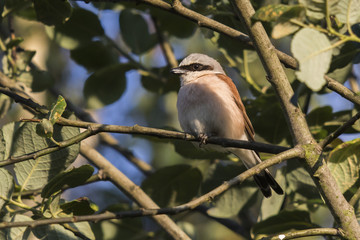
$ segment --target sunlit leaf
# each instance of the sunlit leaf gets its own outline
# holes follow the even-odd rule
[[[40,157],[22,162],[16,163],[14,169],[18,182],[25,189],[37,189],[42,187],[53,177],[65,169],[74,161],[78,154],[79,150],[79,144],[77,143],[53,153]],[[19,129],[18,129],[13,140],[15,142],[12,149],[12,156],[20,156],[34,152],[54,145],[52,141],[46,138],[44,138],[36,134],[36,123],[27,122]],[[66,140],[79,134],[79,129],[72,127],[61,127],[55,124],[53,137],[58,142]]]
[[[336,15],[337,18],[340,22],[345,23],[352,25],[356,23],[360,22],[360,16],[359,12],[360,6],[360,0],[340,0],[337,5],[338,12]]]
[[[14,189],[14,180],[12,175],[6,169],[2,168],[0,168],[0,196],[3,197],[3,198],[0,198],[0,208],[1,210],[5,203],[4,198],[6,199],[10,199],[13,191]]]
[[[295,57],[299,63],[299,71],[296,72],[296,76],[300,81],[305,83],[308,87],[314,91],[318,91],[324,86],[326,82],[324,78],[325,73],[328,71],[330,65],[332,54],[331,44],[326,35],[317,31],[313,29],[308,28],[304,28],[294,35],[291,45],[291,50]]]
[[[59,95],[57,100],[55,104],[51,107],[49,114],[49,119],[52,124],[55,124],[56,122],[62,115],[65,110],[67,105],[65,99],[60,95]]]
[[[359,177],[359,162],[360,154],[359,150],[360,146],[360,139],[356,139],[351,141],[343,143],[330,152],[328,160],[328,166],[334,177],[340,189],[344,193],[351,187],[355,184]]]
[[[25,227],[13,227],[15,228],[11,228],[7,229],[7,234],[6,232],[7,238],[5,238],[10,240],[20,239],[28,239],[29,237],[30,232],[29,228]],[[15,222],[32,221],[34,220],[28,216],[20,214],[17,214],[15,215],[9,219],[4,219],[5,221],[13,223]]]
[[[258,9],[252,18],[255,20],[265,21],[269,22],[273,22],[277,20],[282,16],[288,12],[290,12],[289,16],[295,17],[298,12],[302,11],[303,7],[302,6],[294,5],[289,5],[281,4],[273,5],[271,4]]]

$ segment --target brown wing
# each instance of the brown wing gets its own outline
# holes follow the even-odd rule
[[[238,91],[237,90],[235,85],[231,79],[227,76],[223,74],[217,74],[218,77],[226,83],[227,83],[230,88],[231,92],[232,90],[234,100],[236,104],[239,108],[240,110],[243,114],[245,122],[245,131],[249,139],[249,141],[254,141],[254,138],[255,134],[254,129],[248,116],[247,116],[245,108],[242,102]]]

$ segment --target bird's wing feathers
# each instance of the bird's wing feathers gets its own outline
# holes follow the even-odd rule
[[[248,116],[247,115],[245,108],[242,102],[239,94],[234,83],[233,82],[229,77],[223,74],[217,74],[217,75],[220,79],[228,84],[233,95],[234,100],[236,104],[242,113],[244,117],[245,132],[249,139],[249,141],[254,141],[255,132],[250,120]]]

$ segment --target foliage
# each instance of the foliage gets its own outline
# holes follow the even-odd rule
[[[237,85],[255,129],[258,141],[290,147],[294,144],[275,91],[266,80],[259,57],[252,47],[211,27],[203,28],[202,22],[190,17],[186,18],[154,6],[120,1],[96,2],[88,4],[65,0],[0,0],[1,22],[0,45],[2,61],[0,79],[7,79],[16,87],[10,88],[0,82],[0,114],[2,126],[0,136],[0,203],[2,222],[32,221],[84,215],[95,215],[99,210],[116,212],[137,210],[142,207],[130,197],[115,206],[109,206],[105,195],[96,205],[84,192],[83,197],[71,200],[63,193],[69,189],[78,189],[95,179],[94,167],[83,163],[78,168],[72,165],[80,154],[81,128],[57,124],[63,118],[71,120],[84,119],[68,99],[88,110],[109,109],[126,98],[126,103],[121,106],[132,110],[111,111],[106,117],[122,115],[151,126],[179,130],[175,115],[174,94],[180,87],[178,79],[170,74],[173,63],[163,60],[163,56],[173,55],[163,46],[170,43],[179,60],[189,52],[203,52],[219,60]],[[342,84],[352,76],[353,65],[360,62],[360,0],[323,1],[301,0],[295,5],[288,1],[253,1],[256,12],[251,21],[261,21],[278,49],[289,49],[298,62],[298,68],[287,72],[295,93],[293,99],[295,106],[299,103],[305,114],[308,126],[316,141],[320,142],[355,115],[356,111],[347,109],[333,110],[331,99],[322,107],[313,99],[327,94],[325,76],[329,75]],[[290,160],[277,168],[276,178],[285,191],[287,196],[276,196],[264,200],[251,179],[204,203],[206,210],[205,230],[198,224],[200,217],[196,213],[187,215],[182,225],[185,232],[197,239],[211,239],[220,226],[211,227],[214,219],[236,220],[243,232],[236,237],[242,239],[250,236],[254,238],[329,225],[330,213],[307,169],[297,160]],[[157,140],[149,137],[147,141],[151,149],[145,153],[152,161],[153,172],[142,181],[141,188],[161,207],[172,207],[186,203],[203,195],[246,170],[241,164],[235,161],[218,161],[231,158],[222,154],[202,151],[182,140]],[[164,231],[153,228],[147,220],[121,219],[94,223],[84,222],[38,226],[34,228],[20,227],[2,229],[0,238],[25,239],[31,234],[41,239],[113,239],[165,239]],[[321,153],[341,191],[349,201],[355,196],[359,186],[359,138],[344,142],[338,137]],[[244,29],[230,1],[184,0],[187,8],[235,29]],[[25,113],[14,107],[19,100],[3,94],[6,89],[33,94],[38,92],[46,93],[46,110],[40,107],[30,120],[19,121]],[[85,70],[81,80],[69,81],[73,66]],[[107,20],[100,16],[109,12],[116,17],[116,27],[109,29]],[[121,150],[134,144],[138,150],[143,141],[122,139]],[[37,34],[42,37],[40,50],[30,47],[29,42]],[[346,128],[346,133],[359,133],[359,122]],[[139,77],[139,84],[131,97],[125,96]],[[224,230],[216,239],[225,239],[233,233]],[[41,65],[37,57],[45,50],[45,59]],[[128,158],[135,158],[128,149],[121,153]],[[355,206],[356,214],[360,222],[360,208]],[[56,148],[60,150],[43,154],[39,153]],[[28,158],[15,163],[11,160]],[[357,198],[354,206],[360,205]],[[56,93],[60,90],[64,97]],[[262,154],[263,160],[269,156]]]

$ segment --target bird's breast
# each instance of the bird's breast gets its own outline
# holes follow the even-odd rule
[[[196,81],[182,86],[179,91],[177,103],[179,121],[182,128],[185,132],[189,132],[196,135],[205,134],[209,136],[213,136],[233,138],[238,138],[244,133],[244,125],[242,115],[234,100],[232,93],[226,83],[215,77],[203,77]]]

